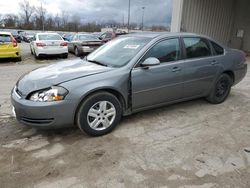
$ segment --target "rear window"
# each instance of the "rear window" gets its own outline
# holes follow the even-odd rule
[[[211,43],[214,49],[216,55],[223,55],[224,53],[224,48],[223,48],[219,45],[214,42],[211,41]]]
[[[11,42],[11,36],[10,35],[6,35],[0,34],[0,43]]]
[[[41,40],[62,40],[61,36],[54,34],[41,34],[43,35],[38,35],[38,39]]]
[[[79,40],[96,40],[97,38],[95,36],[91,35],[79,35]]]

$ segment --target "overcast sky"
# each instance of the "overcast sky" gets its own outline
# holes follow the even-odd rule
[[[67,12],[71,15],[76,15],[80,18],[82,22],[87,22],[91,21],[104,22],[110,20],[114,20],[122,23],[124,19],[126,24],[127,20],[128,10],[128,0],[29,0],[30,4],[37,6],[42,2],[44,6],[50,14],[59,14],[63,11]],[[145,12],[144,21],[145,25],[168,25],[171,19],[172,5],[172,0],[131,0],[131,22],[141,23],[142,15],[142,7],[145,7]],[[13,13],[18,13],[19,9],[18,4],[23,0],[1,0],[0,5],[0,14]]]

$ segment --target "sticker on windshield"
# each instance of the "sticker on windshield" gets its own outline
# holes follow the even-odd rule
[[[140,45],[128,45],[124,46],[124,49],[136,49],[140,47]]]

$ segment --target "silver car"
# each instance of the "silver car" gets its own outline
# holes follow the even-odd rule
[[[12,92],[12,102],[17,120],[24,124],[36,127],[60,127],[76,125],[83,131],[92,136],[100,136],[108,133],[116,127],[122,117],[136,112],[161,106],[197,98],[204,98],[212,104],[223,103],[228,96],[232,86],[240,82],[246,74],[247,66],[244,53],[238,50],[228,48],[210,38],[194,34],[181,33],[148,33],[146,34],[133,34],[119,37],[113,40],[99,48],[84,59],[79,59],[66,61],[35,70],[20,78]]]
[[[72,41],[71,39],[68,43],[68,51],[73,53],[77,56],[80,56],[85,55],[92,52],[102,45],[103,43],[102,41],[93,35],[91,34],[74,34],[76,35],[72,36]]]

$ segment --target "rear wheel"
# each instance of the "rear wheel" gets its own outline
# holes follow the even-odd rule
[[[76,47],[75,46],[74,53],[78,58],[80,55],[80,53],[78,48]]]
[[[231,77],[227,74],[222,74],[217,80],[211,92],[207,98],[206,97],[207,101],[208,101],[213,104],[218,104],[222,103],[226,100],[230,93],[233,82]]]
[[[87,98],[81,105],[77,113],[76,120],[77,120],[77,124],[80,129],[86,133],[91,136],[99,136],[104,135],[110,132],[116,127],[120,120],[122,115],[122,108],[120,103],[118,99],[113,95],[107,92],[99,92],[97,93],[92,95]]]
[[[68,53],[64,53],[66,54],[62,54],[61,57],[65,59],[68,58]]]
[[[16,59],[15,57],[15,62],[19,62],[23,60],[22,59],[21,57],[17,57]]]
[[[40,57],[40,56],[36,54],[35,50],[34,53],[35,59],[39,59]]]

